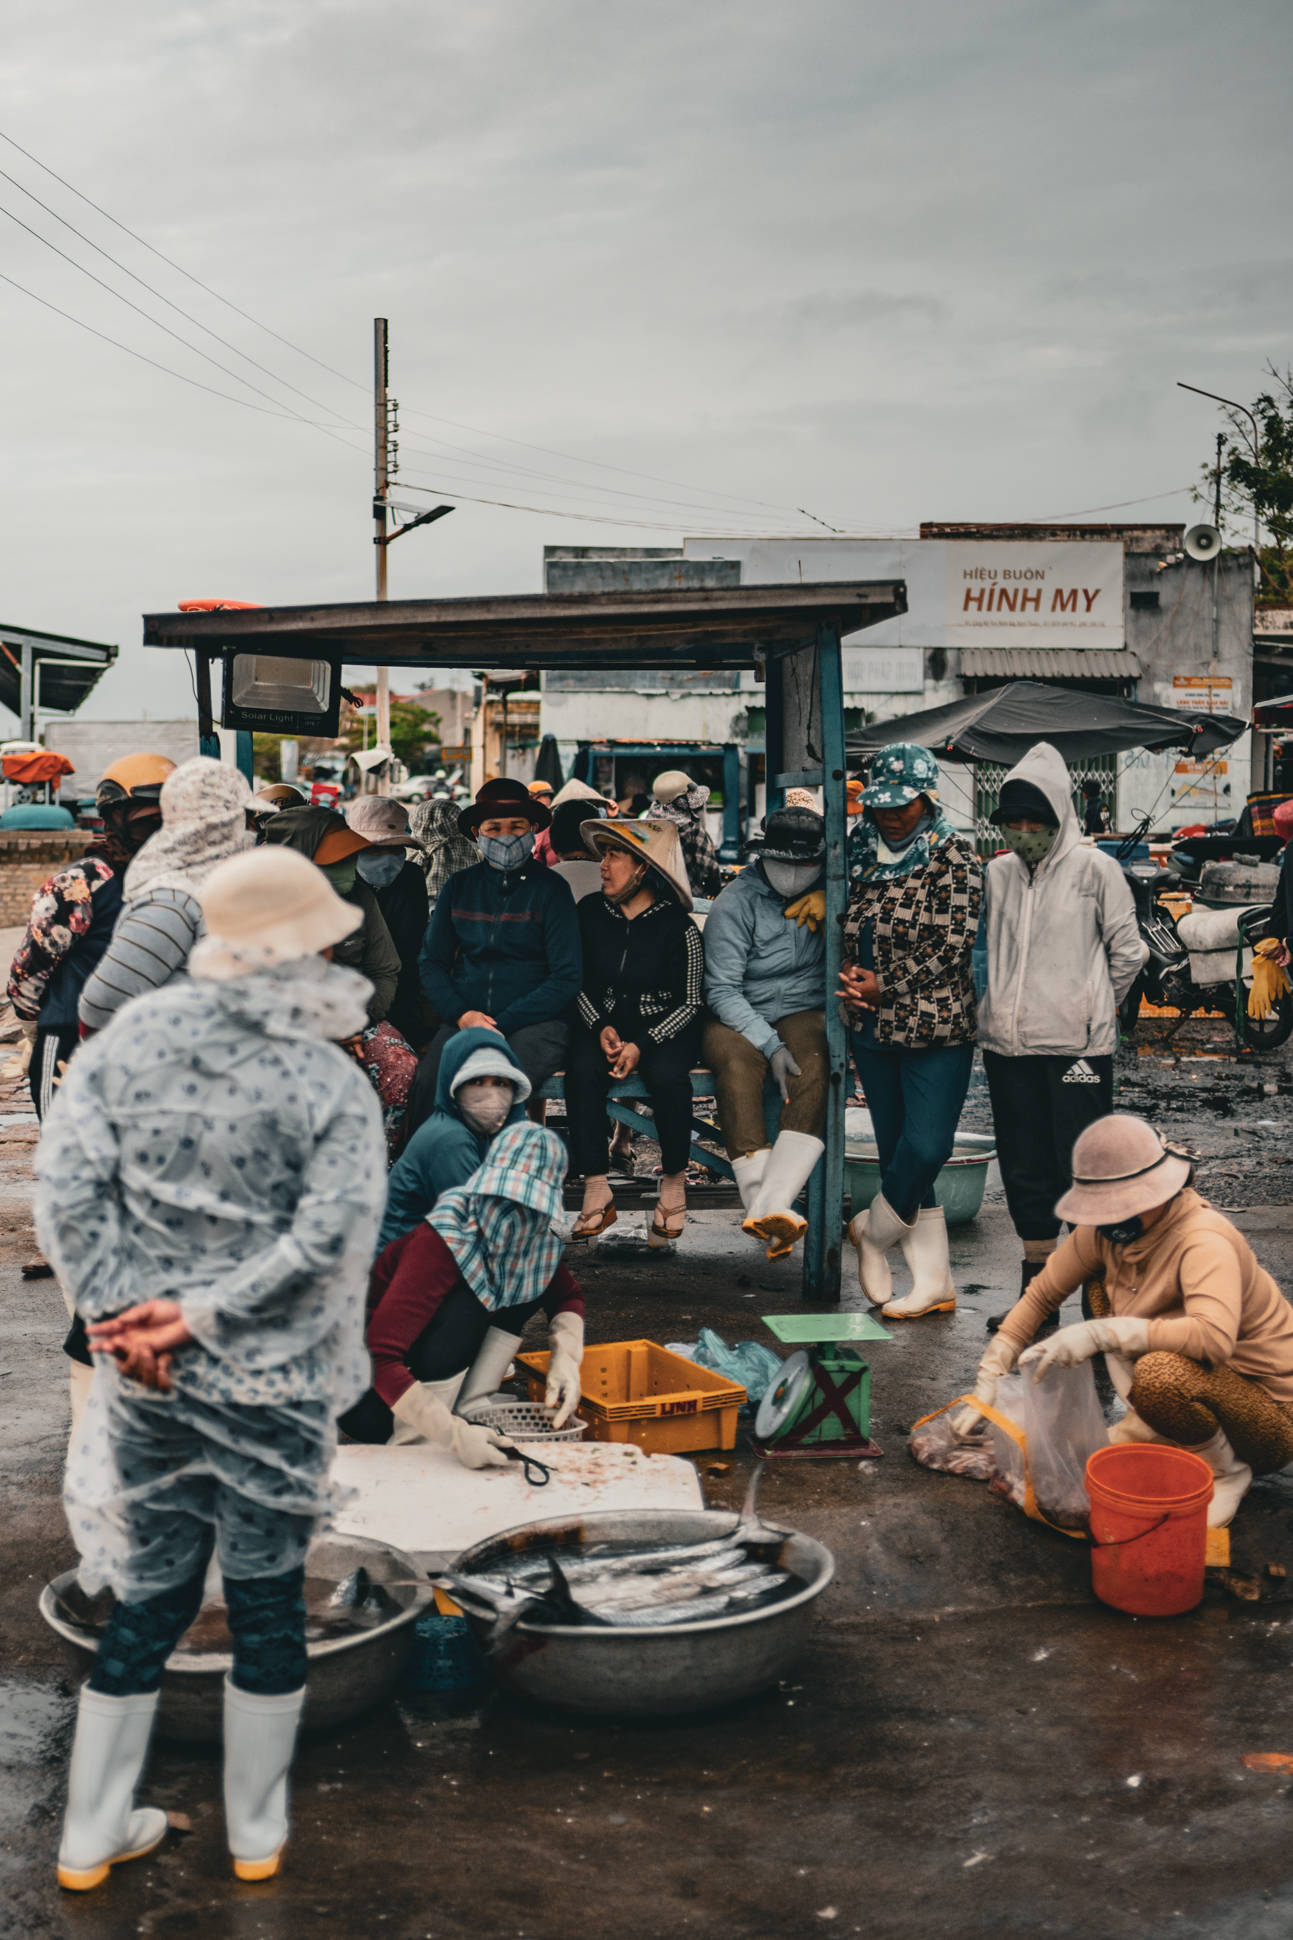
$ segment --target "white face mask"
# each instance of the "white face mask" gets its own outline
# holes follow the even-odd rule
[[[509,1084],[500,1085],[483,1081],[469,1081],[459,1086],[454,1094],[455,1102],[463,1119],[475,1133],[491,1137],[501,1128],[512,1108],[515,1088]]]
[[[795,898],[811,889],[823,873],[823,862],[796,863],[764,859],[762,866],[769,884],[777,894],[785,898]]]

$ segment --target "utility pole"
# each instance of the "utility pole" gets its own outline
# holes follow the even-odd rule
[[[395,468],[390,403],[388,396],[389,361],[388,346],[388,320],[379,318],[374,320],[374,402],[375,466],[373,511],[375,526],[376,574],[376,600],[384,603],[387,598],[387,497],[391,474]],[[383,664],[376,669],[376,745],[390,750],[390,715],[389,668]],[[388,778],[379,780],[379,793],[388,794],[390,785]]]
[[[1220,545],[1212,565],[1213,626],[1212,631],[1212,672],[1216,674],[1219,664],[1219,591],[1222,551]],[[1214,523],[1219,533],[1221,528],[1221,510],[1224,434],[1219,432],[1216,436],[1216,466],[1214,496]]]

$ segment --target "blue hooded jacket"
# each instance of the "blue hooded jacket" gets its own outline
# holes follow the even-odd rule
[[[463,1119],[450,1089],[467,1058],[480,1049],[494,1050],[515,1067],[521,1080],[525,1075],[501,1034],[475,1026],[452,1036],[445,1045],[439,1065],[434,1110],[415,1133],[389,1175],[385,1213],[377,1242],[377,1252],[415,1227],[426,1216],[443,1192],[465,1183],[483,1162],[491,1141],[475,1133]],[[517,1099],[504,1123],[510,1125],[525,1119],[524,1104]]]

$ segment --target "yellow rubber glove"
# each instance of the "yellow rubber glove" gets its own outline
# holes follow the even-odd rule
[[[1271,1014],[1278,999],[1290,991],[1290,982],[1282,967],[1273,958],[1280,945],[1274,938],[1267,938],[1255,945],[1252,982],[1247,1007],[1247,1014],[1252,1019],[1261,1021]]]
[[[800,927],[807,925],[814,934],[825,922],[825,889],[818,888],[805,893],[786,907],[784,913],[787,920],[794,918]]]

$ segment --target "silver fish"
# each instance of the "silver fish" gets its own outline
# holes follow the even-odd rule
[[[599,1581],[610,1577],[663,1570],[675,1565],[687,1565],[728,1553],[735,1557],[738,1549],[730,1535],[701,1544],[660,1546],[627,1549],[604,1546],[560,1559],[561,1572],[568,1583]],[[522,1560],[493,1563],[490,1574],[504,1574],[519,1582],[547,1578],[554,1552],[542,1552]]]
[[[729,1593],[729,1599],[732,1606],[738,1606],[757,1601],[760,1597],[783,1586],[792,1580],[792,1573],[787,1571],[772,1571],[756,1581],[750,1581],[735,1587]]]
[[[728,1609],[732,1601],[731,1593],[713,1593],[676,1604],[655,1605],[621,1611],[617,1610],[606,1620],[617,1627],[648,1628],[695,1622],[715,1618]]]

